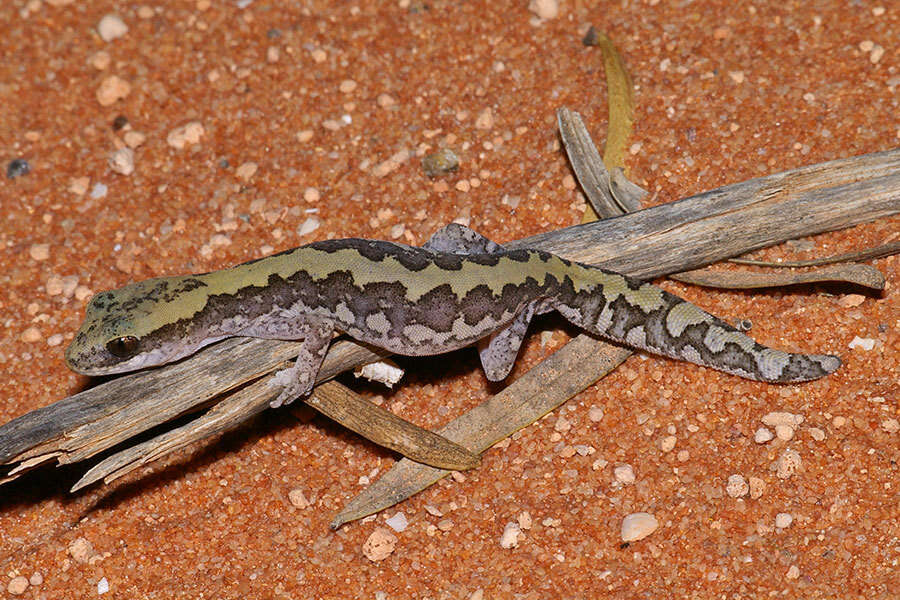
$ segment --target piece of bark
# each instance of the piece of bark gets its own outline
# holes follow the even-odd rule
[[[373,442],[396,451],[411,459],[434,467],[461,470],[477,467],[480,462],[480,456],[432,432],[419,428],[362,398],[336,381],[328,381],[317,386],[313,395],[305,400],[307,404]],[[257,381],[224,398],[201,416],[188,423],[109,456],[87,471],[70,489],[74,492],[101,479],[108,483],[173,451],[205,438],[234,428],[265,409],[276,393],[263,381]],[[277,368],[287,367],[290,363],[284,363]]]
[[[885,279],[882,273],[870,265],[849,264],[820,268],[813,271],[803,272],[784,272],[711,271],[707,268],[670,274],[669,278],[682,282],[700,286],[733,289],[753,289],[825,282],[850,283],[878,291],[883,290],[885,285]]]

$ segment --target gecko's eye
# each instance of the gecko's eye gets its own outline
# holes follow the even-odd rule
[[[121,358],[129,358],[138,350],[139,340],[133,336],[123,336],[110,340],[106,345],[106,349],[115,356]]]

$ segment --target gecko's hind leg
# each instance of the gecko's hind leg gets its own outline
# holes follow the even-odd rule
[[[478,344],[479,356],[487,379],[491,381],[500,381],[507,377],[513,366],[533,315],[549,312],[554,309],[545,300],[541,299],[531,303],[522,310],[509,325],[480,340]]]

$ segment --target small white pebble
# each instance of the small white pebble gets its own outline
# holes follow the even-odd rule
[[[658,528],[659,523],[653,514],[641,512],[630,514],[623,519],[621,527],[621,538],[623,542],[630,542],[637,541],[646,537],[653,533]]]
[[[107,52],[102,50],[95,53],[90,57],[89,62],[96,70],[106,70],[111,63],[111,55]]]
[[[136,131],[128,131],[124,134],[123,139],[126,145],[131,148],[136,148],[144,144],[146,140],[146,135],[140,132]]]
[[[40,330],[33,326],[25,329],[22,333],[20,337],[23,342],[29,343],[33,343],[41,340],[43,336],[41,335]]]
[[[597,450],[592,446],[581,444],[579,444],[574,447],[577,453],[581,456],[588,456],[594,454]]]
[[[74,291],[74,295],[77,300],[82,301],[88,298],[93,295],[93,290],[83,285],[77,285]]]
[[[67,549],[68,552],[76,562],[84,564],[88,562],[90,558],[94,555],[94,551],[90,542],[85,537],[80,537],[70,543]]]
[[[816,441],[823,441],[826,436],[825,432],[819,428],[813,427],[809,429],[810,436]]]
[[[592,470],[596,471],[604,468],[608,465],[608,461],[603,458],[597,458],[592,464]]]
[[[94,185],[91,191],[90,195],[91,199],[100,199],[104,198],[107,194],[109,188],[104,184],[99,182]]]
[[[604,412],[600,407],[592,406],[588,412],[588,417],[590,421],[594,422],[598,422],[602,420],[604,416]]]
[[[288,496],[290,503],[295,507],[302,509],[309,507],[311,504],[305,496],[304,492],[300,488],[296,488],[289,491]]]
[[[762,427],[757,429],[754,435],[754,441],[758,444],[763,444],[767,442],[772,440],[774,437],[773,433],[767,428]]]
[[[766,426],[775,427],[779,425],[784,425],[795,428],[804,422],[805,418],[803,415],[794,414],[787,412],[770,412],[761,418],[761,420]]]
[[[379,177],[384,177],[398,168],[412,156],[412,153],[407,150],[402,150],[397,152],[393,155],[373,168],[373,173]]]
[[[182,149],[189,145],[197,144],[205,133],[203,125],[198,121],[191,121],[182,126],[177,127],[167,134],[167,142],[169,146],[178,149]]]
[[[124,36],[128,31],[128,27],[118,15],[112,14],[106,14],[99,22],[97,26],[97,31],[103,41],[109,42]]]
[[[363,546],[362,551],[365,557],[371,561],[375,562],[385,559],[393,552],[397,545],[398,539],[389,529],[382,527],[378,527],[367,539]]]
[[[881,59],[884,55],[885,51],[884,47],[880,45],[875,45],[870,54],[869,59],[872,64],[877,64]]]
[[[776,528],[783,529],[787,528],[792,524],[793,520],[793,516],[788,513],[778,513],[775,518],[775,524]]]
[[[475,123],[475,126],[477,129],[486,130],[493,128],[495,123],[493,115],[490,107],[483,110],[478,116]]]
[[[304,200],[308,202],[316,202],[320,200],[321,196],[320,192],[316,188],[312,187],[307,187],[304,191],[303,196]]]
[[[109,590],[109,584],[107,579],[104,577],[98,581],[97,586],[97,591],[98,595],[106,594]]]
[[[745,75],[743,71],[729,71],[728,74],[734,83],[739,84],[743,83],[745,79]]]
[[[302,130],[296,134],[297,141],[301,143],[305,143],[311,140],[314,135],[313,130]]]
[[[559,13],[559,4],[558,0],[531,0],[529,3],[528,10],[534,14],[539,20],[547,20],[556,18]]]
[[[794,428],[787,425],[780,424],[775,426],[775,434],[778,439],[785,441],[792,439],[794,435]]]
[[[875,347],[876,340],[872,338],[862,338],[856,335],[853,340],[847,346],[852,349],[859,348],[867,351],[871,351]]]
[[[518,546],[518,540],[519,536],[522,532],[520,526],[516,523],[509,522],[506,525],[500,539],[499,544],[503,549],[510,549]]]
[[[385,520],[385,523],[395,531],[400,532],[404,531],[408,526],[408,521],[403,512],[399,512],[391,517]]]
[[[50,245],[45,243],[39,244],[34,244],[30,246],[29,250],[29,254],[32,259],[36,261],[43,261],[48,259],[50,255]]]
[[[392,106],[396,104],[396,100],[390,95],[385,93],[382,93],[377,96],[376,101],[378,105],[382,108],[387,108]]]
[[[235,172],[236,177],[246,182],[250,180],[255,174],[258,170],[258,165],[254,162],[245,162],[238,167]]]
[[[631,465],[626,464],[614,468],[614,477],[619,482],[626,485],[633,484],[636,479],[634,471]]]
[[[25,593],[29,585],[29,581],[23,576],[16,576],[10,580],[7,586],[7,592],[12,595],[20,595]]]
[[[116,173],[127,176],[134,172],[134,151],[130,148],[125,147],[114,151],[110,156],[108,160],[109,167]]]
[[[786,574],[786,578],[790,580],[798,579],[800,574],[799,569],[796,565],[792,565],[788,570]]]
[[[554,426],[554,430],[561,433],[568,432],[571,428],[571,424],[564,416],[560,416],[557,420]]]
[[[454,525],[451,519],[445,518],[438,521],[437,526],[438,530],[446,532],[451,530]]]
[[[799,470],[802,464],[801,458],[798,452],[794,450],[787,450],[778,458],[776,465],[776,474],[781,479],[785,479],[790,478],[793,474]]]
[[[890,418],[881,422],[880,426],[885,432],[890,433],[897,433],[900,429],[900,421],[894,418]]]
[[[358,86],[357,82],[351,79],[344,79],[339,85],[339,89],[342,93],[347,94],[352,93]]]
[[[751,476],[749,479],[749,486],[750,496],[752,499],[756,499],[760,498],[763,494],[765,490],[765,483],[762,479],[755,477]]]
[[[47,338],[47,345],[53,347],[57,346],[63,343],[64,339],[63,334],[55,334]]]
[[[832,423],[834,427],[839,428],[845,425],[846,423],[846,418],[842,416],[836,416],[832,419]]]
[[[29,579],[29,583],[33,586],[38,586],[42,585],[44,579],[42,574],[38,572],[34,572]]]
[[[46,293],[50,296],[54,296],[62,294],[64,286],[63,278],[54,275],[48,278],[45,285],[45,289]]]
[[[677,442],[677,438],[673,435],[670,435],[663,438],[660,443],[660,447],[661,451],[666,453],[673,450]]]
[[[85,176],[83,177],[73,178],[70,183],[68,190],[73,193],[79,196],[83,196],[87,191],[89,187],[90,183],[90,178]]]
[[[102,80],[96,92],[96,97],[99,104],[105,107],[110,106],[129,95],[131,90],[131,86],[129,82],[115,75],[111,75]]]
[[[298,229],[298,236],[305,236],[319,228],[320,224],[320,220],[315,217],[308,217],[301,225]]]
[[[750,490],[749,486],[745,478],[739,474],[733,474],[729,476],[726,487],[726,491],[729,496],[733,498],[739,498],[747,495]]]
[[[522,530],[530,530],[533,524],[533,519],[528,511],[524,511],[517,516],[517,522],[519,526]]]

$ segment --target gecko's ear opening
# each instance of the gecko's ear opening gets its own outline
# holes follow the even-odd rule
[[[115,356],[121,358],[129,358],[137,352],[139,345],[139,340],[134,336],[122,336],[108,341],[105,346],[108,351]]]

